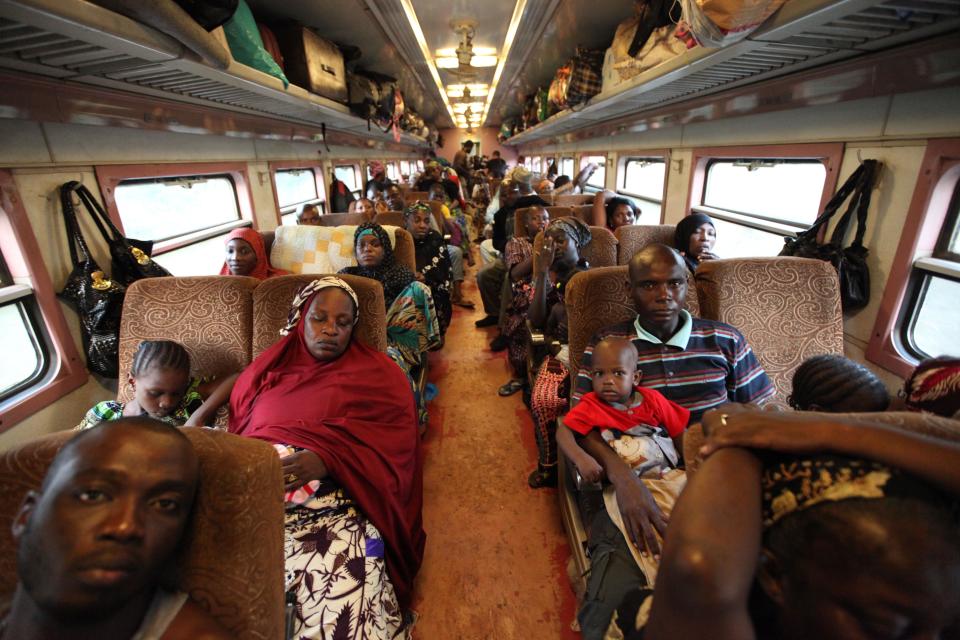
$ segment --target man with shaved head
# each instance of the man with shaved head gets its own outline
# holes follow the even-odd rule
[[[594,336],[584,351],[572,392],[574,402],[591,390],[592,355],[595,346],[605,338],[623,338],[631,341],[637,351],[641,386],[657,390],[665,397],[690,411],[690,423],[698,422],[707,410],[728,402],[762,403],[774,395],[774,387],[744,338],[737,329],[726,324],[692,317],[684,308],[687,292],[687,269],[681,256],[672,248],[662,244],[651,244],[635,254],[629,264],[629,286],[637,314],[635,319],[606,328]],[[588,524],[588,549],[593,569],[588,579],[587,596],[578,615],[584,640],[602,638],[613,612],[627,592],[647,585],[621,533],[612,522],[603,505],[585,505],[583,511],[596,514]],[[666,529],[666,519],[638,480],[616,492],[621,514],[628,529],[642,531],[654,529],[662,535]],[[581,440],[582,446],[604,467],[617,464],[617,457],[595,430]],[[653,548],[646,551],[656,556],[660,549]]]
[[[52,462],[39,492],[29,491],[13,523],[12,532],[17,545],[17,570],[19,579],[7,617],[0,625],[0,639],[70,639],[84,638],[155,640],[194,639],[220,640],[230,637],[210,616],[185,595],[161,588],[162,574],[171,567],[191,514],[199,477],[199,462],[190,442],[177,429],[151,418],[131,417],[102,423],[77,435],[64,445]]]

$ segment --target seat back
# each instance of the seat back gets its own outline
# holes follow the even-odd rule
[[[130,370],[137,348],[142,340],[170,340],[180,343],[191,357],[191,375],[221,377],[242,371],[253,360],[250,345],[253,332],[253,292],[260,281],[249,277],[213,276],[146,278],[130,284],[125,297],[119,337],[119,360],[122,379]],[[133,398],[133,391],[126,383],[120,383],[117,401],[126,402]],[[218,415],[219,425],[226,418]]]
[[[442,211],[444,204],[435,200],[425,200],[425,203],[430,206],[434,217],[434,219],[442,233],[445,226],[445,218]]]
[[[320,226],[336,226],[351,225],[355,226],[367,221],[364,215],[355,213],[330,213],[320,216]]]
[[[183,550],[178,559],[178,588],[187,592],[234,637],[245,640],[273,640],[283,637],[284,622],[283,485],[279,458],[273,448],[265,442],[210,429],[184,428],[183,433],[191,440],[200,460],[201,478],[192,518],[185,535]],[[63,444],[76,434],[71,431],[61,431],[0,453],[0,601],[9,601],[17,581],[15,545],[11,533],[11,524],[27,491],[39,489],[50,463]]]
[[[546,207],[550,220],[557,218],[562,217],[568,217],[572,215],[571,208],[568,206],[549,206]]]
[[[554,205],[557,197],[554,193],[550,192],[546,192],[537,194],[552,207]]]
[[[605,227],[591,226],[590,229],[592,237],[590,242],[583,248],[582,254],[592,267],[608,267],[617,265],[617,241],[613,233]]]
[[[389,225],[405,228],[405,220],[403,212],[397,211],[389,211],[380,213],[375,216],[374,221],[382,226]]]
[[[630,295],[627,268],[620,266],[597,267],[577,274],[567,284],[564,298],[567,310],[570,364],[572,372],[578,371],[584,349],[592,337],[603,328],[635,318],[636,314],[633,301]]]
[[[570,206],[570,215],[579,219],[588,225],[596,225],[603,226],[606,220],[594,220],[593,215],[593,205],[585,204]]]
[[[778,400],[783,403],[790,394],[793,372],[807,358],[820,354],[843,354],[843,327],[837,271],[828,263],[820,260],[790,257],[763,257],[704,261],[697,267],[696,280],[702,317],[727,323],[738,329],[745,337],[776,387]]]
[[[412,235],[401,225],[395,229],[395,236],[394,253],[397,261],[401,264],[408,267],[412,272],[417,273],[416,262],[415,247]]]
[[[254,359],[280,338],[280,330],[285,326],[293,299],[302,286],[322,276],[316,274],[298,274],[265,279],[253,292],[253,325],[252,352]],[[377,280],[344,274],[337,276],[349,284],[357,294],[359,305],[359,320],[354,329],[354,335],[372,348],[386,352],[386,331],[385,306],[382,286]]]
[[[650,244],[659,243],[673,247],[675,225],[627,225],[617,228],[615,232],[618,242],[618,264],[623,265],[629,264],[630,259],[639,251]]]
[[[409,204],[418,200],[427,200],[428,196],[428,192],[422,191],[408,191],[403,194],[405,204],[409,205]]]
[[[590,194],[565,194],[556,196],[556,206],[574,206],[593,203],[594,195]]]

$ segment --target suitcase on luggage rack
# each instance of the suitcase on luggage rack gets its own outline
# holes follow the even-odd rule
[[[344,58],[339,48],[333,43],[322,38],[301,25],[287,25],[275,30],[285,64],[284,71],[291,82],[305,88],[318,95],[346,104],[348,99]]]

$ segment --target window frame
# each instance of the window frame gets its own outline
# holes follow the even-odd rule
[[[956,280],[960,269],[960,260],[950,257],[943,259],[936,256],[949,223],[957,224],[956,220],[948,220],[955,195],[960,188],[960,138],[928,140],[903,229],[884,289],[872,333],[865,352],[866,359],[904,378],[908,376],[920,360],[910,349],[910,340],[906,335],[914,321],[919,301],[930,273]]]
[[[278,225],[283,225],[283,213],[279,204],[279,196],[276,181],[276,172],[294,169],[309,169],[313,171],[317,189],[318,198],[313,201],[309,200],[296,204],[296,208],[306,203],[315,203],[320,204],[323,214],[327,214],[329,206],[324,181],[324,166],[319,162],[287,161],[268,162],[268,168],[271,176],[275,209],[277,213]]]
[[[173,164],[102,165],[94,167],[105,209],[120,231],[124,229],[115,198],[115,189],[122,181],[227,175],[233,183],[240,219],[154,243],[153,256],[157,256],[226,234],[234,229],[248,226],[257,229],[247,171],[246,163],[177,163]],[[276,210],[276,222],[280,224],[279,211]]]
[[[17,299],[31,298],[27,313],[31,313],[37,338],[45,344],[47,357],[47,369],[41,376],[0,403],[0,433],[7,431],[19,422],[82,386],[88,381],[89,375],[64,315],[27,214],[20,197],[12,171],[0,168],[0,249],[3,253],[8,273],[13,283],[28,284],[33,293],[21,296]]]
[[[335,170],[340,167],[349,166],[353,168],[354,172],[354,178],[359,188],[355,191],[351,191],[355,199],[365,197],[365,189],[366,181],[362,179],[366,172],[366,164],[356,160],[340,159],[331,161],[329,169],[332,177],[335,177]]]
[[[667,197],[671,163],[671,153],[669,149],[656,149],[652,150],[643,150],[620,152],[617,157],[616,170],[615,193],[637,201],[641,204],[646,201],[656,203],[660,208],[660,220],[658,224],[663,224],[665,213],[665,205]],[[659,201],[653,201],[649,198],[626,190],[621,184],[626,178],[626,166],[628,162],[637,160],[661,160],[664,164],[664,178],[661,196]]]
[[[586,158],[603,158],[602,167],[604,171],[604,184],[598,187],[585,181],[583,188],[583,193],[593,194],[604,191],[607,187],[607,172],[609,168],[610,156],[608,152],[590,151],[579,153],[575,166],[577,167],[577,173],[570,178],[576,180],[576,175],[584,169]]]
[[[575,179],[577,174],[576,167],[577,165],[575,155],[565,156],[560,155],[557,159],[558,176],[561,175],[567,175],[571,180]],[[567,159],[570,162],[573,170],[568,174],[563,172],[563,164]]]
[[[813,143],[805,144],[749,146],[737,147],[699,148],[693,151],[690,185],[685,215],[701,212],[729,223],[736,224],[768,233],[794,237],[807,227],[767,220],[758,223],[757,216],[733,213],[723,209],[718,209],[702,204],[705,195],[707,171],[711,162],[717,160],[755,159],[762,160],[818,160],[823,163],[826,172],[818,210],[821,211],[836,191],[839,171],[844,149],[844,143]],[[826,229],[821,229],[821,240]]]

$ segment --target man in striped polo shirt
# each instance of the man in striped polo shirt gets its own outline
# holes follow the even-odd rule
[[[762,403],[774,395],[774,387],[740,332],[726,324],[692,317],[683,307],[687,291],[687,269],[680,255],[667,245],[653,244],[638,252],[629,263],[630,288],[637,313],[636,319],[606,328],[594,336],[584,351],[572,391],[573,402],[592,389],[591,368],[593,346],[606,337],[618,337],[630,340],[638,351],[638,368],[643,374],[639,385],[657,390],[668,399],[690,410],[690,424],[697,422],[707,410],[727,402]],[[597,504],[595,492],[581,492],[581,511],[585,516],[591,565],[584,602],[578,614],[584,640],[601,639],[606,630],[614,610],[630,590],[648,586],[623,537],[605,510],[602,500]],[[663,535],[666,529],[666,520],[643,483],[631,475],[613,473],[616,455],[595,430],[580,443],[602,465],[614,487],[623,522],[641,550],[646,546],[644,540],[654,540],[653,530]],[[658,547],[646,551],[659,556]]]

